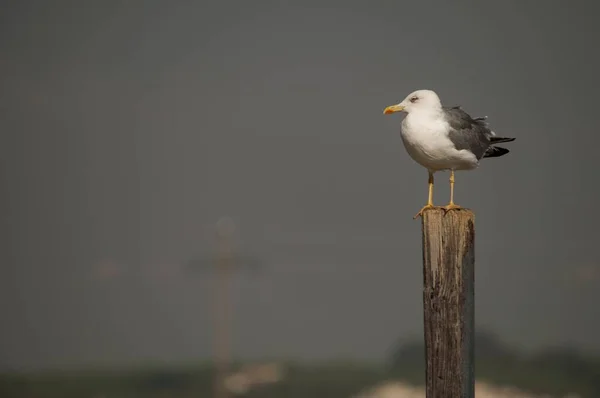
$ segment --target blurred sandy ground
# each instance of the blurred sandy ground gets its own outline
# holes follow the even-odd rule
[[[354,398],[425,398],[425,392],[423,387],[418,387],[397,381],[383,383],[367,390],[353,397]],[[570,394],[560,397],[548,395],[531,395],[516,388],[505,386],[495,386],[482,382],[476,382],[475,389],[475,394],[477,398],[581,398],[576,394]]]

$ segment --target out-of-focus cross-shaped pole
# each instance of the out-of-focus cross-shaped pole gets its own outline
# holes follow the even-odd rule
[[[217,279],[214,291],[214,349],[215,374],[214,387],[214,394],[215,398],[227,398],[228,392],[225,386],[225,379],[227,375],[231,353],[230,348],[231,318],[231,306],[230,293],[231,275],[233,268],[233,255],[232,238],[235,231],[235,226],[232,220],[228,218],[223,218],[217,222],[216,227],[217,249],[218,249],[216,265]]]
[[[215,234],[217,251],[216,255],[196,257],[188,263],[187,269],[191,271],[211,269],[216,272],[216,280],[213,286],[211,304],[213,316],[214,333],[213,340],[213,355],[215,368],[213,392],[214,398],[228,398],[229,394],[224,383],[229,371],[231,356],[231,343],[233,312],[233,304],[231,298],[231,285],[233,273],[241,267],[257,270],[263,265],[261,260],[252,255],[239,256],[236,252],[233,242],[233,238],[236,231],[235,223],[228,217],[223,217],[216,223]]]

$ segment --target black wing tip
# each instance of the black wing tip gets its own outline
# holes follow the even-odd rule
[[[491,146],[488,149],[485,153],[483,157],[485,158],[498,157],[505,155],[510,152],[510,150],[502,147]]]
[[[516,140],[516,137],[504,137],[492,136],[491,138],[490,136],[490,141],[492,144],[501,143],[506,143],[511,142]]]

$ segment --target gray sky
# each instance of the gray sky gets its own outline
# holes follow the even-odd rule
[[[517,137],[508,156],[484,161],[478,171],[457,173],[456,201],[477,213],[476,323],[493,329],[508,341],[528,348],[567,343],[599,351],[600,262],[595,247],[599,204],[597,153],[600,142],[596,120],[600,57],[595,50],[600,31],[595,19],[600,7],[591,1],[420,2],[295,2],[163,2],[147,0],[143,4],[123,1],[9,1],[0,12],[0,109],[2,276],[0,280],[0,368],[20,368],[85,363],[206,358],[210,353],[211,332],[209,302],[212,273],[181,273],[181,263],[213,249],[212,227],[223,214],[233,217],[239,229],[237,244],[241,251],[260,256],[267,266],[258,273],[241,272],[235,279],[235,353],[241,357],[275,356],[317,358],[337,356],[382,359],[398,336],[420,336],[422,325],[420,223],[411,217],[427,200],[427,173],[406,155],[399,136],[401,116],[382,116],[383,107],[398,102],[414,89],[433,88],[447,105],[461,105],[475,116],[487,115],[497,134]],[[434,199],[439,205],[448,202],[448,174],[439,174]]]

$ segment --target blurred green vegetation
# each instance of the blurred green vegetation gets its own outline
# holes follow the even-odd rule
[[[181,369],[163,368],[145,368],[134,370],[92,370],[44,372],[35,374],[5,374],[0,377],[0,398],[27,397],[44,398],[106,397],[117,398],[152,397],[211,397],[214,372],[211,367],[191,365]],[[260,386],[242,395],[249,398],[268,397],[349,397],[382,379],[384,375],[382,366],[338,361],[323,363],[305,364],[284,362],[285,377],[282,382],[270,385]]]
[[[476,332],[475,343],[475,365],[476,379],[488,382],[492,384],[514,386],[524,390],[536,393],[547,393],[560,396],[575,392],[583,397],[600,398],[600,357],[597,353],[589,355],[570,347],[552,347],[533,353],[524,353],[503,343],[496,335],[487,331]],[[394,376],[418,384],[424,383],[425,352],[424,343],[412,341],[404,342],[400,341],[393,351],[387,368]]]
[[[0,398],[73,398],[88,397],[92,398],[177,397],[212,397],[213,368],[208,364],[177,366],[157,365],[126,369],[102,369],[49,371],[32,373],[7,373],[0,375]],[[493,384],[514,386],[530,392],[554,394],[560,396],[574,391],[583,397],[600,398],[600,357],[585,354],[569,348],[555,348],[543,350],[534,354],[525,354],[505,345],[491,333],[478,333],[476,340],[476,378]],[[424,348],[422,343],[411,341],[400,341],[392,351],[386,364],[363,363],[352,361],[333,361],[314,363],[282,361],[285,370],[284,379],[278,383],[259,386],[240,396],[251,398],[350,397],[367,388],[385,380],[402,380],[415,384],[422,384],[424,380]],[[233,364],[233,370],[244,364]]]

